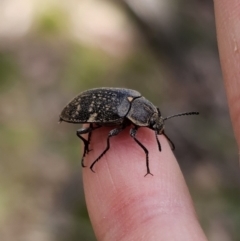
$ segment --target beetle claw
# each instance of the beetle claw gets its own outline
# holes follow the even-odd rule
[[[153,176],[154,175],[150,172],[148,172],[143,176],[145,177],[149,174]]]

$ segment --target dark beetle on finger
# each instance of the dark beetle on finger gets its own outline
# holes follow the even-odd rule
[[[85,167],[84,160],[85,155],[90,151],[89,148],[92,131],[103,126],[115,126],[109,133],[107,139],[107,146],[95,161],[91,164],[90,169],[94,172],[93,168],[97,161],[99,161],[110,148],[110,138],[117,135],[129,125],[133,126],[130,131],[130,135],[141,148],[142,148],[146,155],[146,162],[147,172],[145,176],[148,174],[153,174],[150,172],[149,163],[148,150],[136,137],[137,132],[140,127],[147,127],[154,130],[159,151],[161,151],[161,146],[159,141],[157,135],[163,134],[167,139],[170,144],[172,149],[176,148],[173,143],[164,132],[164,121],[174,117],[186,115],[198,115],[198,112],[190,112],[182,113],[163,118],[161,115],[160,110],[138,92],[134,90],[122,88],[116,88],[104,87],[102,88],[98,88],[87,90],[81,93],[70,102],[61,112],[59,122],[63,121],[76,124],[79,123],[90,123],[89,127],[77,130],[77,136],[84,142],[84,150],[82,158],[82,166]],[[81,135],[89,132],[88,139],[83,138]]]

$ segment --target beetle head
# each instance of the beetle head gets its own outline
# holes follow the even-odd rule
[[[186,115],[197,115],[200,113],[196,112],[186,112],[169,116],[165,118],[162,117],[159,108],[157,108],[157,112],[154,113],[150,119],[150,123],[149,127],[155,131],[158,135],[163,133],[164,127],[164,121],[172,118],[175,117]]]
[[[164,119],[161,115],[159,108],[157,108],[157,111],[159,112],[155,112],[150,119],[150,125],[149,127],[155,131],[156,131],[157,134],[161,134],[163,132],[164,126]]]

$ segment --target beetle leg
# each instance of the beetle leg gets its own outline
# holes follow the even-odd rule
[[[93,168],[96,163],[97,162],[104,156],[109,149],[110,147],[110,138],[119,134],[126,126],[122,125],[120,128],[116,128],[110,131],[107,138],[107,147],[105,149],[93,163],[91,164],[90,168],[94,173],[95,171],[93,169]]]
[[[155,135],[158,146],[159,151],[161,151],[161,146],[160,142],[158,138],[158,134],[157,131],[155,131]]]
[[[153,176],[153,175],[150,171],[149,164],[149,160],[148,153],[149,153],[147,149],[136,137],[137,132],[138,128],[136,125],[134,128],[131,128],[130,133],[130,135],[135,141],[144,151],[146,155],[146,160],[147,174],[146,172],[145,176],[149,174]]]
[[[162,133],[166,138],[170,145],[172,150],[174,150],[175,149],[175,145],[174,144],[171,140],[165,133],[164,130]]]
[[[91,137],[92,131],[96,129],[102,127],[100,126],[93,127],[92,123],[88,126],[90,127],[78,129],[76,133],[79,138],[83,141],[84,145],[84,149],[81,162],[82,167],[87,167],[84,164],[84,159],[85,155],[89,153],[91,150],[89,148]],[[86,134],[89,133],[88,138],[87,140],[80,135],[85,134]]]
[[[88,145],[89,147],[91,139],[92,133],[92,131],[101,127],[103,127],[101,125],[97,124],[96,125],[94,128],[92,123],[91,122],[89,128],[91,128],[91,130],[88,135],[88,141],[87,139]],[[92,149],[89,150],[87,146],[87,150],[86,154],[88,154]]]

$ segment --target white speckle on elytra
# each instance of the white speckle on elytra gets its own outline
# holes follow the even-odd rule
[[[87,121],[90,122],[91,122],[95,121],[98,114],[96,113],[92,113],[94,114],[91,114]]]

